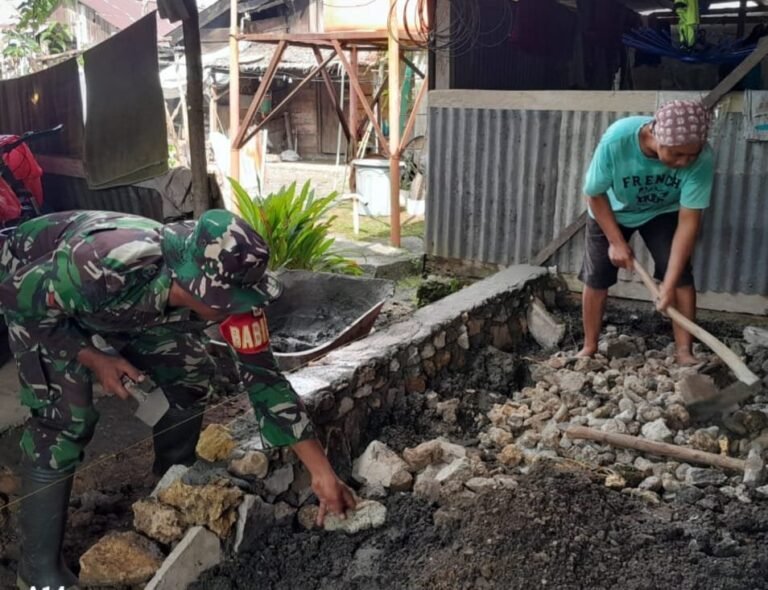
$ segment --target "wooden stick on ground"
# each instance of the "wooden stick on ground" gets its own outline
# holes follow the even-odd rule
[[[633,436],[614,433],[608,433],[582,426],[571,425],[565,428],[565,434],[572,439],[582,439],[598,441],[619,448],[628,448],[642,451],[659,456],[667,456],[687,462],[713,466],[732,471],[743,471],[746,463],[742,460],[670,444],[653,441]]]

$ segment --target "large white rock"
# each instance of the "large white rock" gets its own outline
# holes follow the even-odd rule
[[[392,485],[393,479],[398,480],[400,472],[408,471],[408,464],[385,444],[379,441],[372,441],[361,456],[354,462],[353,473],[369,485],[379,484],[389,489]]]
[[[174,549],[145,588],[145,590],[184,590],[195,581],[203,572],[220,563],[222,559],[221,544],[217,536],[201,526],[195,526],[190,529],[182,540]]]
[[[466,456],[466,449],[460,445],[454,444],[441,437],[433,440],[422,443],[415,447],[405,449],[403,453],[403,457],[412,471],[420,471],[431,465],[441,463],[449,463],[458,458],[462,458]]]
[[[337,515],[329,514],[325,517],[324,528],[327,531],[340,531],[352,534],[372,528],[377,528],[382,526],[386,520],[387,508],[382,504],[372,500],[366,500],[358,503],[357,508],[353,511],[348,512],[345,519],[341,519]]]
[[[675,434],[668,428],[664,419],[663,418],[659,418],[651,422],[644,424],[641,431],[643,436],[648,439],[659,442],[667,442],[671,441]]]
[[[566,328],[565,324],[559,322],[549,313],[544,305],[539,299],[535,298],[528,309],[527,316],[527,323],[529,331],[536,342],[544,349],[553,349],[557,347],[565,335]]]
[[[444,467],[436,474],[435,479],[438,482],[442,484],[452,481],[461,481],[462,483],[472,478],[473,473],[472,466],[467,457],[456,459]]]
[[[764,347],[768,347],[768,330],[753,326],[749,326],[744,329],[744,339],[750,344]]]

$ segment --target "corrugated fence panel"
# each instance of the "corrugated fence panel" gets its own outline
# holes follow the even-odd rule
[[[430,137],[426,239],[429,255],[507,265],[527,262],[586,208],[581,190],[584,175],[600,137],[611,123],[622,117],[640,113],[596,111],[548,111],[482,108],[431,107],[429,111]],[[748,294],[768,294],[768,157],[768,144],[744,140],[744,117],[738,113],[728,113],[718,122],[712,143],[716,154],[716,170],[712,206],[706,211],[703,232],[693,258],[698,289],[702,291]],[[578,272],[583,254],[583,232],[579,233],[550,262],[566,273]],[[653,266],[643,246],[634,241],[640,260]],[[621,278],[632,280],[625,272]]]
[[[163,198],[156,190],[137,186],[128,186],[99,190],[92,190],[88,188],[86,180],[82,178],[45,174],[43,178],[46,211],[53,212],[75,210],[105,210],[138,215],[151,218],[163,222]]]
[[[427,231],[430,252],[443,256],[503,264],[508,264],[511,258],[529,258],[552,237],[541,233],[541,228],[553,229],[551,221],[555,213],[557,181],[557,160],[560,137],[561,113],[552,111],[546,112],[481,109],[430,109],[430,155],[429,194],[435,197],[428,200]]]

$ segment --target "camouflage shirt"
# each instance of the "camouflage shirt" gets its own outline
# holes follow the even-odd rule
[[[162,252],[162,224],[146,218],[110,212],[76,211],[43,216],[24,223],[3,243],[0,252],[0,308],[9,327],[11,345],[14,352],[37,345],[58,362],[73,362],[82,348],[92,345],[91,335],[125,335],[136,334],[156,326],[186,321],[190,314],[169,307],[168,302],[172,280]],[[276,366],[270,347],[259,348],[258,354],[236,354],[240,374],[256,413],[265,443],[272,446],[290,445],[314,436],[313,429],[302,402]]]

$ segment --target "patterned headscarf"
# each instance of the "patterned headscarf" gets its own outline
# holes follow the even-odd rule
[[[677,146],[695,143],[706,143],[710,122],[710,113],[701,102],[688,100],[674,100],[663,105],[656,113],[654,120],[653,133],[660,146]]]

